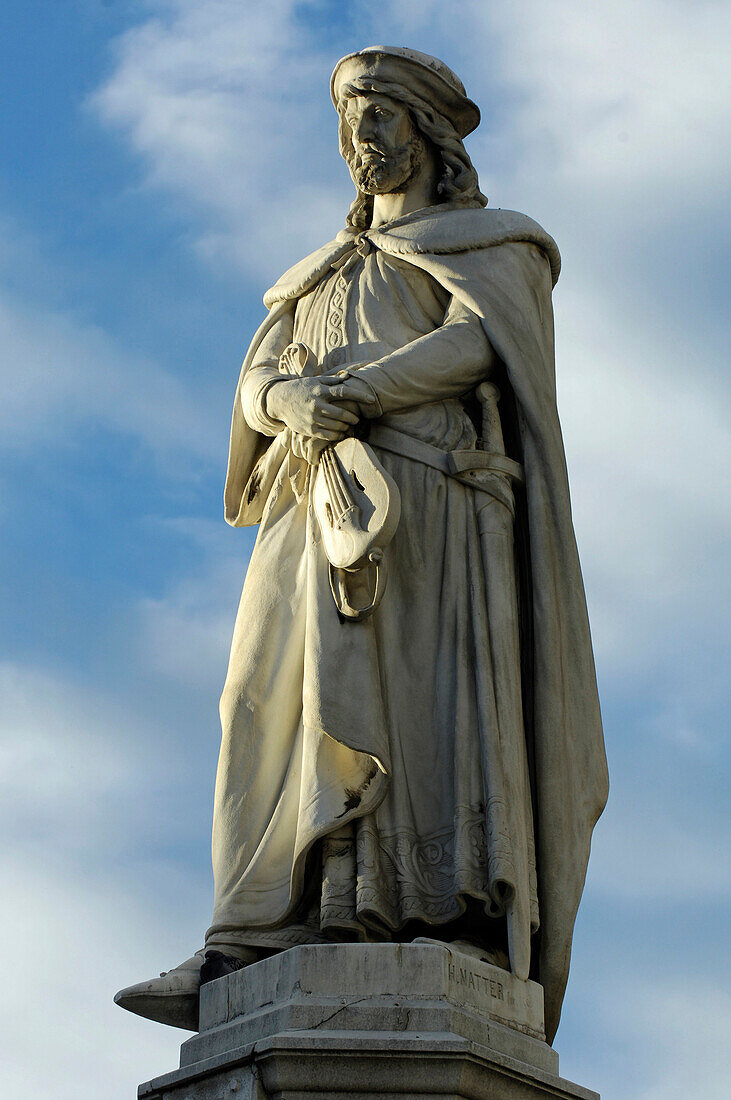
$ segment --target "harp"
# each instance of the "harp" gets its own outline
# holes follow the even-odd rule
[[[349,435],[337,443],[328,445],[320,454],[312,489],[312,504],[321,534],[323,547],[329,564],[330,585],[334,601],[342,618],[359,621],[371,615],[382,599],[387,581],[387,567],[384,552],[395,533],[400,519],[401,503],[398,487],[366,442]],[[288,346],[279,358],[280,371],[289,375],[314,376],[317,364],[313,353],[301,342]],[[353,591],[368,592],[364,602],[353,604]]]

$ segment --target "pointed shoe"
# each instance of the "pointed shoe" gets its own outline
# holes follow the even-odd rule
[[[170,971],[162,973],[159,977],[127,987],[116,994],[114,1000],[117,1005],[140,1016],[171,1026],[193,1031],[198,1031],[200,972],[205,959],[202,950]]]

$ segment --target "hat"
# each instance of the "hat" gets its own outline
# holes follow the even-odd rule
[[[480,113],[476,104],[467,97],[463,84],[452,70],[437,58],[405,47],[389,47],[378,44],[345,56],[336,65],[331,78],[331,96],[337,110],[340,105],[341,90],[344,85],[363,79],[401,84],[432,106],[449,120],[462,139],[479,125]]]

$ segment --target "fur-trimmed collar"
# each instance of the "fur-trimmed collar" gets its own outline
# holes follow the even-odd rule
[[[553,284],[557,281],[560,269],[560,254],[552,237],[534,220],[516,211],[497,209],[460,208],[446,204],[417,211],[400,219],[361,233],[345,228],[334,239],[290,268],[263,297],[267,309],[282,301],[298,298],[316,284],[329,267],[353,249],[363,236],[377,248],[394,256],[414,254],[444,255],[493,247],[505,243],[526,242],[539,246],[550,260]]]

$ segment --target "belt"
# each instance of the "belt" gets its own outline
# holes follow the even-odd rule
[[[373,424],[368,435],[369,444],[386,451],[419,462],[444,474],[475,490],[488,494],[514,512],[514,499],[510,481],[524,482],[524,475],[521,465],[508,457],[500,454],[472,449],[445,451],[409,435],[383,425]]]
[[[502,474],[515,481],[523,482],[524,476],[521,464],[501,454],[473,449],[445,451],[405,433],[382,425],[373,424],[368,435],[368,442],[381,449],[422,463],[445,474],[463,480],[468,475],[478,475],[482,473]]]

